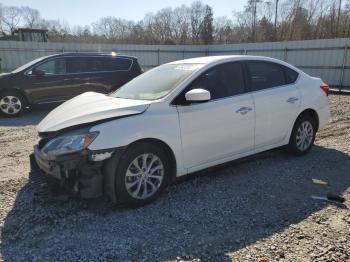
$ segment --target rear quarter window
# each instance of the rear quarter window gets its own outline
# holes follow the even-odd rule
[[[127,58],[104,58],[104,71],[129,71],[131,67],[132,63],[132,60]]]
[[[292,69],[288,67],[284,67],[286,79],[286,83],[289,84],[290,84],[294,83],[297,79],[299,75],[299,73]]]

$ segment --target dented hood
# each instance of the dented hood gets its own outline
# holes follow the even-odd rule
[[[92,92],[87,92],[76,97],[64,103],[52,111],[41,121],[37,127],[38,133],[53,132],[58,131],[63,129],[85,124],[92,123],[98,121],[143,113],[148,107],[151,101],[139,100],[123,99],[111,97],[103,94]]]

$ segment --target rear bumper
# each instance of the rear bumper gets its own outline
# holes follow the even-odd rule
[[[327,105],[323,107],[318,109],[317,111],[319,119],[319,129],[323,128],[323,127],[329,123],[331,117],[329,105],[327,103]]]
[[[69,191],[83,198],[95,198],[101,196],[103,191],[102,161],[98,162],[94,162],[89,160],[88,152],[84,151],[72,154],[63,155],[54,159],[49,159],[46,155],[42,153],[37,144],[34,148],[34,158],[39,168],[48,176],[58,181],[60,185]]]

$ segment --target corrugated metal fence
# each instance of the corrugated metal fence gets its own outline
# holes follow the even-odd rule
[[[345,39],[335,39],[281,42],[216,45],[130,45],[108,44],[90,44],[68,43],[40,43],[30,42],[0,41],[0,54],[2,69],[4,71],[9,71],[29,61],[42,56],[62,52],[70,52],[81,51],[86,52],[99,51],[104,52],[113,51],[138,57],[141,65],[146,69],[171,61],[200,56],[219,55],[238,54],[259,55],[273,57],[286,61],[300,68],[313,76],[321,77],[325,81],[329,83],[334,87],[350,88],[350,59],[347,58],[349,50],[350,38]]]

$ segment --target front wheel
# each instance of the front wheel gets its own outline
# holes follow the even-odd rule
[[[0,111],[4,116],[9,117],[15,117],[22,113],[25,107],[25,100],[23,96],[15,92],[8,91],[10,92],[5,92],[0,94]]]
[[[289,144],[289,148],[292,153],[299,156],[306,154],[311,148],[314,142],[316,133],[316,129],[315,122],[313,118],[309,116],[301,116],[296,122],[293,128]]]
[[[160,195],[164,188],[170,175],[171,170],[169,161],[163,149],[149,143],[138,143],[133,145],[128,149],[120,160],[119,164],[116,171],[116,194],[117,198],[121,203],[133,206],[141,206],[149,203],[156,199]]]

